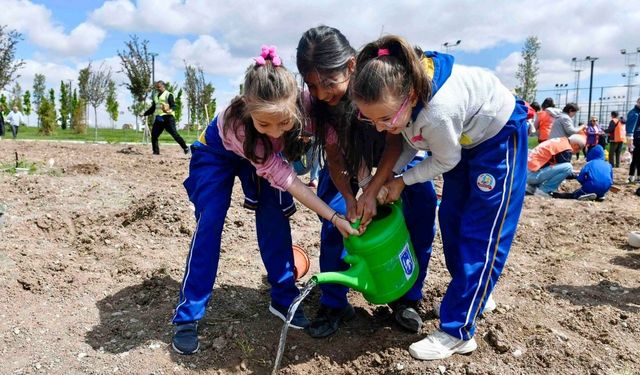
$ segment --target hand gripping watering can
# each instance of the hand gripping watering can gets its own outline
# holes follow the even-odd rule
[[[400,201],[390,205],[379,206],[375,217],[361,236],[351,236],[343,240],[347,255],[344,257],[344,261],[352,266],[347,270],[340,272],[325,272],[314,275],[311,279],[317,283],[335,283],[347,286],[362,293],[366,300],[374,304],[384,304],[397,300],[407,292],[414,284],[418,276],[418,266],[417,261],[405,222]],[[360,224],[359,220],[352,225],[356,228]]]

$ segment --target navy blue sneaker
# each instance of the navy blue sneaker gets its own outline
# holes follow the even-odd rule
[[[198,352],[199,348],[199,344],[197,330],[197,322],[191,322],[189,323],[179,324],[176,326],[174,335],[172,341],[172,346],[175,351],[180,354],[185,355],[190,355]]]
[[[311,323],[307,329],[307,333],[314,338],[324,338],[334,334],[338,331],[339,327],[343,322],[347,322],[355,317],[355,310],[351,304],[348,304],[342,308],[330,308],[321,304],[316,317]]]
[[[297,309],[290,324],[290,327],[296,329],[304,329],[309,326],[310,323],[304,313],[303,304],[300,304]],[[282,320],[286,322],[286,318],[288,311],[289,307],[280,305],[272,301],[269,307],[269,311],[274,315]]]
[[[410,301],[401,299],[388,304],[392,310],[394,318],[399,325],[410,332],[419,333],[422,327],[423,322],[418,312],[418,301]]]

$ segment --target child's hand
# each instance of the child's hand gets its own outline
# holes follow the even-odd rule
[[[383,203],[388,203],[397,201],[399,199],[402,192],[404,190],[405,184],[401,176],[395,178],[391,181],[385,184],[384,187],[387,191],[385,198]],[[381,191],[382,194],[382,188]]]
[[[350,235],[355,235],[357,236],[361,234],[359,230],[352,228],[351,223],[345,218],[341,215],[338,214],[333,217],[331,221],[340,232],[342,236],[346,238]]]

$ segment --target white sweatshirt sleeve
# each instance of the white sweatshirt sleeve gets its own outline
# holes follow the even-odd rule
[[[461,159],[461,146],[459,142],[459,137],[450,118],[440,118],[438,123],[421,128],[421,133],[422,137],[427,143],[429,149],[432,155],[424,160],[408,171],[403,176],[403,181],[408,185],[428,181],[433,179],[437,176],[454,168]]]

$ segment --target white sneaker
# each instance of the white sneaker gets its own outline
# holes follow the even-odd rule
[[[494,311],[497,307],[497,303],[495,301],[492,296],[492,294],[490,294],[487,299],[484,309],[482,312],[482,314]]]
[[[588,194],[584,194],[578,197],[577,200],[582,201],[591,201],[596,199],[597,197],[598,196],[594,193],[590,193]]]
[[[409,348],[409,352],[414,358],[424,360],[431,360],[447,358],[454,354],[465,354],[470,353],[477,349],[477,344],[474,338],[467,340],[460,340],[440,330],[439,329],[422,340],[412,344]]]
[[[484,309],[481,314],[488,313],[493,311],[497,308],[497,304],[493,298],[491,293],[487,299]],[[434,312],[437,317],[440,317],[440,310],[441,304],[437,302],[434,306]]]

